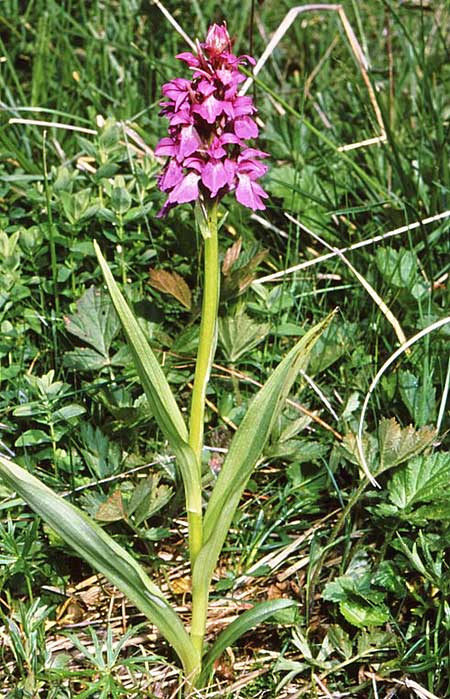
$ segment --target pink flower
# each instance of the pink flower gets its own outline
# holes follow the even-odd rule
[[[155,150],[155,155],[166,156],[168,160],[158,180],[158,185],[162,191],[168,192],[168,198],[158,216],[164,215],[175,205],[201,199],[205,202],[220,200],[227,192],[234,192],[237,200],[246,207],[256,210],[265,208],[263,200],[268,196],[256,180],[267,172],[267,166],[259,161],[268,155],[257,149],[247,146],[245,141],[258,137],[258,127],[252,116],[257,112],[251,97],[237,95],[238,86],[246,78],[239,72],[239,65],[246,63],[254,64],[254,59],[248,56],[237,56],[232,53],[232,42],[225,24],[210,26],[204,44],[197,43],[197,53],[184,52],[178,55],[178,59],[186,63],[193,73],[191,80],[177,78],[163,85],[162,91],[166,99],[162,104],[161,114],[169,119],[169,136],[160,140]]]

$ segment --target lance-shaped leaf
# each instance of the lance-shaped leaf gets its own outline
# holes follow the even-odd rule
[[[56,533],[70,545],[79,556],[85,560],[125,594],[127,598],[155,624],[179,657],[187,675],[193,673],[198,665],[198,656],[179,617],[169,604],[157,586],[152,582],[143,569],[126,550],[119,545],[99,526],[80,510],[55,493],[38,479],[5,457],[0,456],[0,475],[6,484],[18,494],[36,513],[42,517]]]
[[[231,646],[244,634],[253,628],[259,625],[278,612],[286,609],[298,606],[293,600],[285,599],[275,599],[255,604],[252,608],[245,611],[223,631],[222,631],[205,657],[202,667],[202,672],[200,682],[206,681],[212,665],[223,653],[226,649]]]
[[[185,489],[188,511],[201,515],[201,488],[199,474],[194,453],[188,444],[188,433],[186,425],[166,378],[144,334],[115,281],[97,243],[94,240],[94,247],[112,301],[124,331],[133,360],[153,414],[160,428],[172,447],[177,460],[177,464],[180,469]]]
[[[299,371],[306,368],[309,355],[313,346],[331,320],[332,314],[323,321],[309,330],[291,350],[275,370],[266,383],[254,397],[238,430],[235,434],[208,504],[204,521],[204,544],[195,563],[193,574],[193,585],[197,590],[201,590],[205,600],[208,593],[209,585],[214,568],[245,486],[260,458],[273,426],[284,404]]]

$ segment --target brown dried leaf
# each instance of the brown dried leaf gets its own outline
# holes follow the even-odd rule
[[[238,259],[241,251],[242,245],[242,238],[238,238],[227,250],[225,254],[222,266],[222,272],[225,277],[230,275],[232,268]]]
[[[182,304],[187,310],[191,310],[192,304],[192,297],[191,292],[186,282],[180,275],[175,272],[170,272],[166,270],[149,269],[149,284],[154,288],[164,293],[166,293],[172,296]]]
[[[105,502],[100,505],[95,515],[95,519],[105,522],[112,522],[119,521],[126,518],[123,500],[120,490],[116,490]]]

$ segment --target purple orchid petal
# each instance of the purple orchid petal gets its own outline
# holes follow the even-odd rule
[[[194,124],[194,119],[190,112],[190,107],[183,107],[183,108],[174,113],[167,118],[169,118],[169,122],[171,126],[184,125]]]
[[[236,117],[253,114],[256,111],[251,97],[243,96],[237,96],[233,101],[233,107]]]
[[[235,134],[239,137],[244,139],[255,138],[257,137],[259,132],[256,124],[251,117],[247,116],[243,116],[237,118],[234,122],[234,128]]]
[[[204,168],[201,177],[203,184],[208,188],[211,193],[212,197],[216,196],[218,191],[228,183],[228,175],[225,169],[224,164],[221,160],[214,159],[210,159]]]
[[[177,185],[183,178],[183,172],[182,167],[178,164],[176,160],[172,159],[163,171],[161,175],[158,179],[158,184],[159,188],[163,191],[168,191]]]
[[[179,149],[179,145],[171,138],[165,137],[160,140],[155,148],[155,155],[160,156],[174,156],[178,155]]]
[[[179,151],[178,155],[180,160],[182,160],[193,153],[199,148],[201,147],[202,143],[201,139],[195,127],[191,125],[180,128],[180,142]]]
[[[196,56],[190,52],[183,52],[175,56],[177,59],[183,61],[188,64],[189,67],[196,67],[196,68],[200,66],[200,62],[197,56]]]
[[[188,157],[183,160],[183,167],[194,170],[201,174],[204,168],[205,162],[199,157],[194,155]]]
[[[200,104],[195,105],[193,108],[193,112],[198,114],[210,124],[214,123],[219,115],[223,112],[223,102],[216,99],[215,95],[210,95]]]
[[[238,173],[238,184],[236,188],[236,199],[243,205],[254,210],[262,210],[266,208],[261,198],[268,198],[267,194],[258,183],[252,181],[248,175]]]
[[[259,178],[263,176],[268,170],[268,166],[259,162],[255,160],[247,160],[240,162],[237,166],[237,172],[248,175],[250,179],[254,180]]]
[[[205,42],[202,46],[208,54],[210,56],[218,56],[224,52],[230,52],[232,47],[230,37],[227,30],[226,23],[221,26],[215,24],[210,27],[207,34]]]
[[[269,157],[270,154],[267,153],[258,149],[256,149],[249,147],[245,147],[242,151],[239,157],[238,156],[238,161],[251,159],[256,158],[264,158]]]
[[[216,86],[209,80],[205,78],[202,78],[197,85],[197,89],[204,97],[208,97],[216,91]]]
[[[174,109],[178,110],[181,105],[189,96],[190,85],[190,81],[181,78],[177,78],[162,86],[162,91],[164,95],[174,102]]]
[[[170,193],[167,202],[171,204],[180,203],[185,203],[196,200],[199,195],[198,183],[200,176],[193,172],[191,172],[185,176]]]

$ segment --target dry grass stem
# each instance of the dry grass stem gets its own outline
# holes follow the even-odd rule
[[[258,278],[252,283],[257,283],[261,284],[274,281],[312,266],[319,264],[335,257],[343,253],[350,252],[388,239],[422,227],[450,217],[450,209],[441,213],[400,227],[379,235],[355,243],[350,246],[341,248],[334,248],[332,252],[326,254],[290,267],[284,270]],[[287,234],[274,226],[257,214],[254,214],[250,217],[265,227],[278,233],[282,236],[288,238]]]

